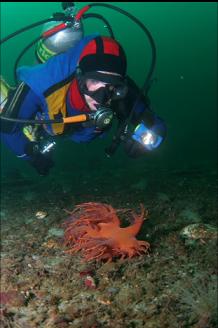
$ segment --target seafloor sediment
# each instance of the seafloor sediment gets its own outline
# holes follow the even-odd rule
[[[217,192],[216,187],[217,171],[199,168],[183,170],[147,170],[137,167],[136,171],[129,174],[128,169],[107,172],[96,170],[81,172],[80,176],[59,175],[54,181],[50,178],[33,179],[18,173],[3,176],[1,191],[1,319],[1,327],[29,328],[33,327],[52,328],[72,327],[77,328],[96,328],[101,327],[132,328],[136,327],[157,328],[192,327],[196,328],[217,327],[217,278],[216,235],[215,230],[217,214]],[[116,259],[111,263],[96,262],[82,263],[80,254],[72,255],[64,253],[63,238],[63,222],[69,217],[65,210],[72,210],[76,204],[93,201],[107,203],[116,208],[131,208],[137,211],[141,202],[148,210],[148,216],[137,239],[149,241],[151,249],[149,254],[121,261]],[[196,224],[195,233],[183,234],[184,228]],[[36,215],[40,210],[44,215]],[[124,218],[123,224],[129,224]]]

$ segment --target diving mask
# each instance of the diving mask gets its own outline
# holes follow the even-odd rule
[[[89,96],[95,100],[96,101],[101,105],[105,105],[110,101],[112,101],[122,99],[127,95],[128,89],[127,85],[124,79],[120,76],[98,72],[88,72],[90,73],[80,74],[77,77],[81,93]],[[93,82],[95,82],[99,81],[105,83],[105,85],[93,91],[89,91],[91,90],[87,87],[87,80],[93,80]]]

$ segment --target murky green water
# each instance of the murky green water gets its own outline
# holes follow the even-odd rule
[[[194,3],[172,3],[166,2],[162,3],[116,2],[115,5],[129,12],[143,22],[153,35],[157,49],[157,63],[154,76],[157,80],[150,91],[150,95],[155,111],[165,119],[168,129],[167,139],[163,146],[154,154],[146,156],[139,160],[157,167],[171,167],[207,165],[212,166],[216,165],[217,131],[217,4],[212,2]],[[142,86],[150,61],[150,50],[148,42],[141,30],[125,17],[107,8],[94,8],[89,11],[99,13],[110,21],[116,37],[123,45],[126,51],[128,59],[128,73]],[[31,2],[27,3],[3,2],[1,6],[1,38],[27,25],[49,17],[55,12],[60,11],[61,6],[59,2],[43,3]],[[84,164],[96,158],[107,167],[134,164],[119,150],[112,160],[105,159],[104,147],[110,143],[112,135],[104,140],[96,141],[88,145],[76,145],[70,142],[64,142],[56,153],[58,170],[64,169],[71,159]],[[26,32],[3,45],[1,49],[1,73],[9,81],[13,84],[13,67],[15,60],[26,44],[39,35],[41,28],[37,27],[31,31]],[[107,32],[100,21],[93,19],[85,21],[85,34],[96,31],[106,34]],[[4,157],[2,167],[5,168],[5,162],[12,167],[27,167],[15,158],[12,154],[3,148]],[[31,64],[35,63],[34,51],[29,51],[24,57],[20,64]],[[87,3],[76,3],[79,9]]]

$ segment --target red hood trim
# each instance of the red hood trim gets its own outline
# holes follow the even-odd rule
[[[71,84],[70,88],[69,89],[69,96],[70,106],[79,111],[90,112],[90,110],[85,101],[79,90],[78,82],[75,78]]]

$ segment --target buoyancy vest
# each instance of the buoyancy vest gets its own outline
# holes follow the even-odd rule
[[[71,48],[65,52],[50,58],[47,62],[31,67],[26,66],[18,68],[17,73],[18,79],[26,83],[35,93],[39,97],[42,104],[42,113],[39,113],[37,117],[39,118],[51,120],[57,118],[66,117],[67,113],[66,106],[66,98],[67,92],[75,74],[76,69],[80,55],[83,49],[89,41],[95,38],[99,34],[93,34],[83,38],[75,47]],[[64,124],[62,123],[50,124],[45,126],[46,130],[52,135],[62,134],[64,130]]]

